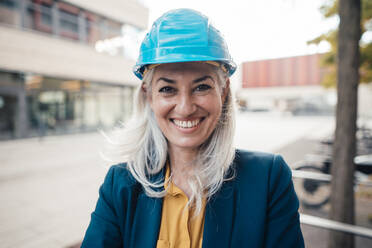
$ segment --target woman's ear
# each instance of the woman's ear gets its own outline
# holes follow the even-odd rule
[[[141,86],[141,88],[142,92],[146,94],[147,92],[147,87],[145,83],[143,82]]]
[[[225,103],[225,101],[230,89],[230,80],[228,77],[225,84],[225,87],[223,88],[222,97],[222,102]]]
[[[143,82],[141,86],[141,90],[147,102],[148,101],[150,105],[151,108],[152,106],[152,98],[150,92],[148,90],[148,85],[147,87],[146,83]]]

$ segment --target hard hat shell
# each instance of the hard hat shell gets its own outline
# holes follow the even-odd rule
[[[134,74],[140,79],[142,79],[144,70],[146,65],[153,64],[199,61],[218,61],[224,64],[230,76],[235,72],[236,66],[231,57],[226,43],[221,33],[211,23],[209,18],[197,11],[190,9],[176,9],[165,13],[155,21],[150,30],[146,35],[141,45],[138,59],[136,64],[133,69]]]

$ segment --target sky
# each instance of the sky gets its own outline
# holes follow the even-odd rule
[[[168,10],[178,8],[191,8],[199,11],[208,16],[225,37],[229,47],[230,52],[237,63],[248,61],[310,54],[327,51],[330,47],[326,42],[322,43],[318,46],[314,45],[307,45],[307,41],[311,40],[337,26],[338,20],[335,18],[328,20],[324,19],[318,9],[325,0],[230,0],[228,1],[212,0],[141,0],[149,9],[149,28],[155,20]]]

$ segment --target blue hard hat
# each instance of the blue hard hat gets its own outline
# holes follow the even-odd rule
[[[210,22],[206,16],[197,11],[190,9],[176,9],[165,13],[161,17],[156,20],[142,42],[138,59],[136,64],[133,69],[134,74],[141,80],[143,77],[143,73],[147,65],[154,64],[199,61],[218,61],[223,65],[230,76],[235,72],[236,66],[231,57],[226,43],[221,33]]]

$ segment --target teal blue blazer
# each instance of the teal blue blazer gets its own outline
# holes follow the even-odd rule
[[[298,210],[299,204],[292,182],[291,171],[280,155],[252,152],[237,150],[234,162],[229,172],[230,175],[234,175],[234,179],[224,182],[220,190],[207,202],[202,247],[207,248],[220,248],[241,247],[258,248],[264,247],[287,248],[296,248],[305,247],[300,227]],[[91,221],[87,229],[82,246],[89,248],[101,247],[114,248],[118,247],[143,248],[156,248],[161,219],[162,205],[162,198],[152,198],[146,195],[142,187],[131,175],[129,171],[125,168],[125,164],[111,166],[99,191],[99,198],[95,210],[91,216]],[[164,170],[153,178],[154,180],[161,179],[164,175]]]

